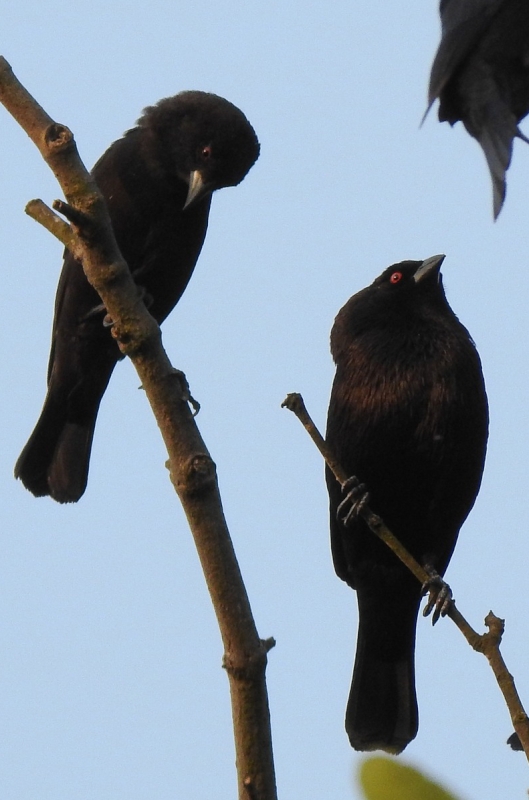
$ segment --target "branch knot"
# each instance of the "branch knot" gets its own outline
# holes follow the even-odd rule
[[[56,151],[62,148],[66,148],[74,144],[74,138],[72,133],[68,127],[59,123],[54,122],[48,126],[44,132],[44,140],[47,147],[50,151]]]
[[[188,496],[198,496],[207,492],[216,485],[216,464],[208,453],[196,453],[187,462],[184,466],[177,480],[177,486],[180,492],[183,490]]]
[[[259,640],[258,647],[249,653],[233,655],[227,651],[224,655],[222,665],[228,674],[238,681],[253,681],[258,677],[264,674],[267,664],[267,654],[272,647],[275,646],[275,640],[271,637],[266,640]]]

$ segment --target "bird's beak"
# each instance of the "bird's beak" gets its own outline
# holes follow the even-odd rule
[[[445,254],[441,254],[429,258],[423,261],[414,274],[413,277],[416,283],[418,283],[434,272],[438,274],[441,266],[445,258]]]
[[[195,204],[204,197],[211,191],[211,187],[205,183],[199,170],[193,170],[189,176],[189,185],[187,197],[183,209],[187,209],[190,205]]]

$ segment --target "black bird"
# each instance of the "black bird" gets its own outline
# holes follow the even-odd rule
[[[505,175],[511,160],[513,139],[517,137],[529,142],[517,125],[529,113],[529,3],[525,0],[441,0],[440,11],[442,26],[442,38],[432,66],[429,88],[429,107],[439,98],[439,121],[447,121],[452,125],[461,120],[470,135],[477,139],[484,152],[492,178],[494,217],[499,215],[505,196]]]
[[[488,410],[480,359],[470,335],[451,310],[446,299],[439,270],[445,256],[435,256],[424,261],[405,261],[389,267],[367,288],[354,295],[338,313],[331,334],[331,351],[337,367],[328,412],[327,441],[347,474],[356,476],[369,491],[369,504],[421,564],[443,576],[455,545],[458,533],[477,496],[483,470],[488,429]],[[414,673],[415,628],[423,588],[391,550],[370,531],[361,516],[353,515],[347,527],[336,515],[343,498],[338,480],[327,470],[333,561],[338,576],[358,592],[359,624],[355,664],[345,723],[352,747],[358,750],[380,749],[399,754],[416,735],[419,726]]]
[[[212,191],[240,183],[259,156],[259,143],[251,125],[239,109],[218,95],[195,91],[185,91],[145,109],[136,126],[111,145],[96,164],[92,172],[107,203],[117,242],[136,282],[141,287],[152,315],[162,323],[181,297],[192,274],[206,234]],[[48,390],[41,416],[15,467],[15,475],[36,496],[48,495],[60,503],[77,501],[86,489],[91,446],[99,405],[115,365],[122,355],[104,324],[105,311],[98,296],[85,277],[80,263],[67,250],[57,290],[48,373]]]

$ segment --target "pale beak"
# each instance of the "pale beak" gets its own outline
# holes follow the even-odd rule
[[[445,254],[441,254],[429,258],[423,261],[414,274],[413,277],[416,283],[420,282],[434,271],[438,273],[441,266],[445,258]]]
[[[201,174],[198,170],[194,170],[190,173],[189,180],[189,187],[187,197],[183,208],[185,209],[199,201],[211,191],[211,188],[204,181]]]

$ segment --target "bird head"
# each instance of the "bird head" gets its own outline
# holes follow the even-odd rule
[[[233,104],[214,94],[198,91],[187,91],[163,100],[146,110],[138,123],[153,130],[158,146],[158,156],[174,175],[187,184],[188,188],[184,209],[195,205],[216,189],[239,184],[244,178],[259,156],[260,146],[254,130],[244,114]]]
[[[389,267],[366,289],[356,295],[352,299],[358,298],[358,305],[367,304],[374,311],[377,307],[389,314],[393,309],[398,313],[409,313],[413,310],[439,299],[446,303],[440,270],[445,255],[437,255],[421,261],[406,261],[395,264]]]
[[[409,330],[415,329],[412,321],[438,314],[442,315],[453,314],[447,302],[442,284],[440,268],[446,256],[437,255],[422,261],[404,261],[388,267],[372,284],[351,297],[337,315],[331,336],[331,349],[336,360],[344,344],[353,340],[356,336],[365,334],[376,335],[383,330],[390,329],[395,331],[404,326]]]
[[[424,291],[431,286],[437,286],[442,283],[440,268],[446,255],[436,255],[421,261],[406,261],[395,264],[389,267],[373,282],[372,287],[396,296],[396,290],[401,293],[416,293]]]

